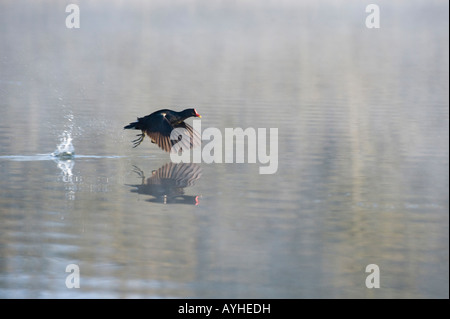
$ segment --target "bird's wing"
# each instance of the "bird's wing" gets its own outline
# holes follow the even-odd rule
[[[175,128],[182,128],[186,130],[187,130],[186,134],[183,138],[183,142],[184,142],[182,145],[183,149],[189,149],[195,147],[199,147],[201,144],[201,138],[200,133],[195,130],[188,124],[184,122],[181,122],[181,123],[175,126]]]
[[[146,128],[145,132],[159,147],[168,152],[170,152],[173,145],[178,144],[174,151],[183,150],[181,151],[186,151],[193,147],[201,146],[201,138],[200,133],[196,131],[188,124],[182,122],[174,126],[170,123],[166,116],[162,114],[154,115],[151,118],[147,119],[145,124]],[[172,137],[171,136],[173,129],[180,129],[175,131],[173,135],[177,134],[176,138]]]
[[[170,140],[170,136],[173,129],[173,127],[164,115],[155,115],[150,119],[147,120],[146,124],[146,128],[145,132],[159,147],[168,152],[170,151],[172,146],[174,143]]]

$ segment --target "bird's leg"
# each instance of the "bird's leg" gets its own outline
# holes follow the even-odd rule
[[[132,141],[134,144],[133,148],[137,147],[143,140],[145,138],[145,134],[144,132],[135,136],[139,136],[138,138]]]

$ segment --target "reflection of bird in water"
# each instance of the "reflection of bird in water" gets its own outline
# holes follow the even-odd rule
[[[202,171],[199,165],[191,163],[183,163],[175,164],[170,161],[157,170],[152,171],[152,176],[146,179],[142,170],[135,166],[134,165],[134,170],[142,179],[142,183],[139,185],[128,185],[136,188],[130,191],[140,194],[150,195],[155,197],[147,201],[156,202],[167,204],[175,203],[197,205],[199,204],[199,195],[184,195],[184,188],[194,185],[195,181],[201,177]]]
[[[195,109],[186,109],[180,112],[172,111],[173,110],[164,109],[152,113],[144,117],[137,119],[137,122],[133,122],[123,128],[141,130],[143,133],[136,135],[139,137],[133,141],[135,148],[144,140],[146,134],[150,137],[152,142],[157,144],[161,148],[167,152],[171,151],[172,146],[178,143],[181,144],[180,149],[187,150],[198,145],[201,141],[200,135],[188,124],[183,121],[190,117],[201,117]],[[171,135],[172,131],[178,128],[179,130],[178,140],[172,140]]]

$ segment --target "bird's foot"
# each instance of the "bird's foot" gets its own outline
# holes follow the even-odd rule
[[[145,133],[141,133],[143,134],[139,134],[135,136],[140,136],[138,138],[132,141],[133,144],[134,142],[133,147],[133,148],[137,147],[143,140],[145,136]]]

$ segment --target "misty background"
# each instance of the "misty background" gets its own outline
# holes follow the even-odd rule
[[[0,5],[0,298],[449,298],[449,225],[449,10],[447,1],[376,1],[380,8],[380,29],[368,29],[365,25],[367,3],[359,1],[69,1],[3,1]],[[278,173],[260,176],[258,164],[199,164],[202,174],[183,186],[183,196],[171,197],[172,203],[161,201],[161,196],[181,191],[165,185],[137,188],[171,159],[147,139],[133,150],[134,132],[122,130],[127,123],[162,108],[180,110],[194,106],[202,116],[202,128],[279,128]],[[70,135],[76,156],[69,160],[53,159],[50,154]],[[368,289],[365,285],[367,264],[378,264],[381,274],[380,289]],[[66,29],[66,6],[72,2],[80,6],[80,29]],[[73,263],[80,266],[80,289],[66,289],[66,266]],[[197,206],[189,198],[199,196]]]

